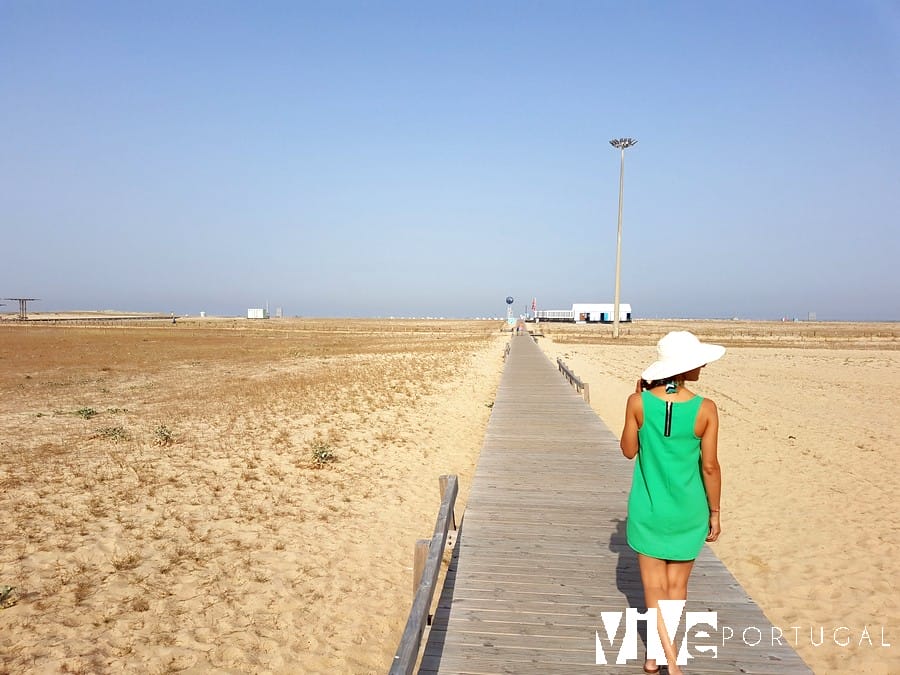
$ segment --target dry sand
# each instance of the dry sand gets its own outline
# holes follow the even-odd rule
[[[719,452],[723,472],[722,537],[712,548],[816,673],[900,673],[900,591],[900,519],[898,515],[900,443],[900,396],[895,385],[900,379],[900,324],[749,324],[726,322],[639,322],[623,328],[623,337],[614,345],[608,327],[542,325],[547,337],[537,339],[549,357],[561,357],[590,387],[592,406],[618,437],[624,421],[624,402],[644,367],[655,360],[655,341],[669,330],[691,329],[704,340],[725,343],[730,349],[723,359],[707,367],[693,390],[718,402],[721,422]]]
[[[490,322],[180,321],[177,326],[148,322],[85,328],[0,322],[0,511],[0,584],[17,587],[0,613],[0,672],[166,672],[385,673],[410,607],[413,541],[431,535],[438,504],[438,474],[459,473],[462,510],[501,371],[505,336]],[[723,360],[707,368],[695,390],[718,401],[722,420],[720,451],[724,474],[723,537],[714,549],[793,644],[792,626],[798,626],[797,650],[817,673],[900,673],[900,616],[898,610],[897,426],[900,327],[893,325],[770,324],[640,322],[623,327],[623,338],[613,344],[608,327],[546,326],[542,346],[592,384],[592,405],[617,435],[621,428],[624,400],[664,331],[684,327],[731,347]],[[849,627],[851,645],[835,645],[833,630]],[[333,452],[337,460],[316,469],[315,452]],[[859,640],[868,625],[873,646]],[[882,626],[891,648],[880,647]]]
[[[457,472],[462,487],[457,511],[463,508],[501,370],[505,339],[496,322],[179,321],[178,325],[121,323],[87,327],[0,323],[0,586],[16,586],[0,613],[0,672],[126,672],[383,673],[388,669],[411,604],[412,555],[415,539],[431,536],[439,503],[438,475]],[[337,458],[318,466],[313,452]]]

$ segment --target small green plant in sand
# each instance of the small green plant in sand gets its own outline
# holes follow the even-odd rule
[[[169,446],[175,442],[174,433],[165,425],[158,425],[155,430],[154,435],[155,438],[154,443],[158,446]]]
[[[8,585],[2,585],[0,588],[0,610],[15,605],[17,601],[16,593],[16,588]]]
[[[129,440],[130,437],[127,431],[122,426],[114,426],[110,427],[104,427],[98,430],[91,438],[99,438],[109,440],[116,442]]]
[[[336,457],[333,448],[328,444],[322,441],[315,441],[312,446],[312,456],[313,464],[317,467],[322,467],[330,463],[335,461]]]
[[[93,408],[87,407],[82,407],[74,413],[84,419],[90,419],[98,413]]]

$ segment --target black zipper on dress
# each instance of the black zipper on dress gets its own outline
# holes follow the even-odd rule
[[[664,437],[670,437],[671,433],[672,416],[673,408],[673,403],[670,401],[666,401],[666,413],[664,431]]]

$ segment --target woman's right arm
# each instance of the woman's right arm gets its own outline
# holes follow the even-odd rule
[[[633,459],[637,455],[639,448],[638,432],[640,425],[640,414],[642,410],[642,402],[640,393],[631,394],[626,402],[625,423],[621,437],[620,446],[624,456],[629,459]]]

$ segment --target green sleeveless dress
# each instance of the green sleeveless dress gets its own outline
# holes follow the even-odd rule
[[[646,391],[642,395],[644,421],[638,433],[640,448],[636,458],[628,504],[627,539],[629,546],[639,553],[659,559],[683,561],[696,559],[708,534],[709,509],[701,473],[700,439],[694,433],[695,422],[703,399],[698,396],[683,402],[667,402]]]

